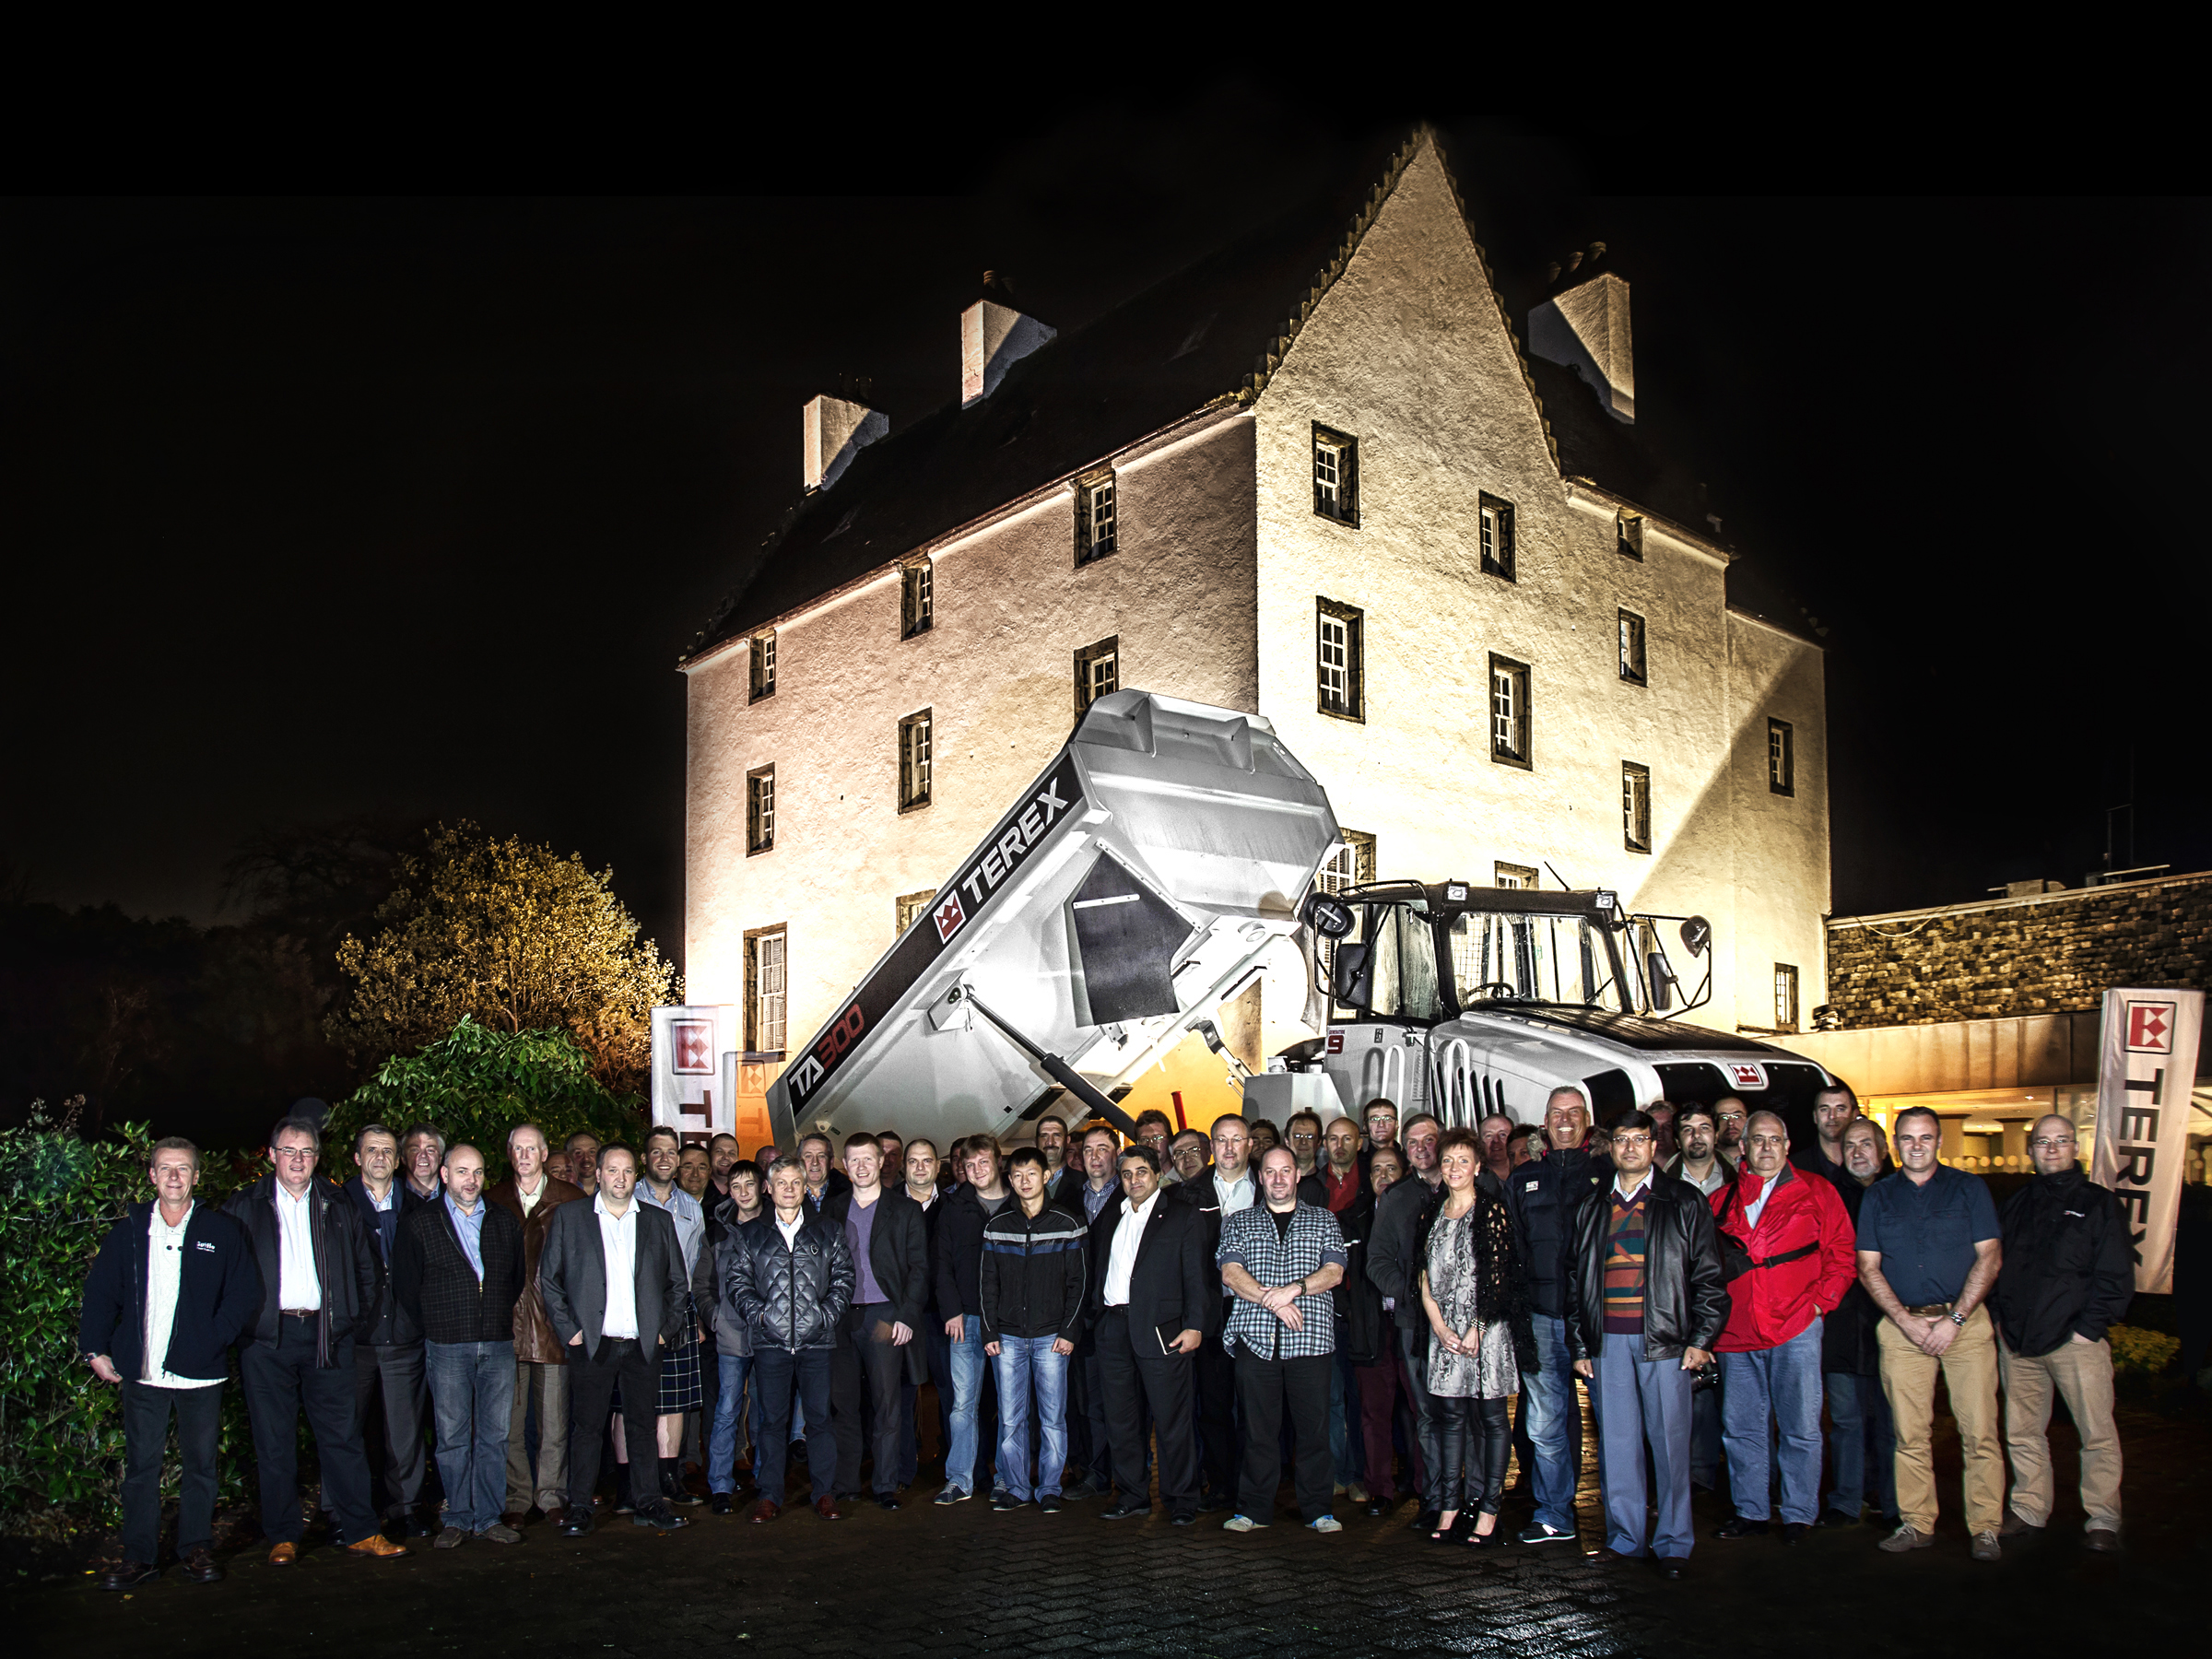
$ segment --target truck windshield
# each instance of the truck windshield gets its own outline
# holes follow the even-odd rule
[[[1538,1002],[1634,1014],[1640,1012],[1635,987],[1618,982],[1602,927],[1581,916],[1464,912],[1441,921],[1435,912],[1405,903],[1379,903],[1367,908],[1359,933],[1372,944],[1371,1013],[1430,1023],[1447,1018],[1446,990],[1461,1010],[1488,1005]]]

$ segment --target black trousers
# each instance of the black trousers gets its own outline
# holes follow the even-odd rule
[[[218,1458],[223,1384],[190,1389],[171,1389],[127,1379],[122,1384],[125,1449],[124,1474],[122,1486],[124,1559],[157,1564],[161,1512],[160,1483],[171,1416],[174,1413],[182,1467],[176,1544],[178,1556],[211,1544],[212,1520],[218,1488]]]
[[[1430,1395],[1431,1409],[1436,1419],[1442,1465],[1441,1511],[1470,1509],[1495,1515],[1499,1512],[1512,1443],[1507,1403],[1503,1397],[1481,1399]]]
[[[1427,1385],[1430,1333],[1425,1324],[1413,1327],[1400,1327],[1396,1332],[1402,1358],[1415,1407],[1415,1429],[1419,1447],[1423,1488],[1418,1498],[1423,1512],[1439,1512],[1443,1506],[1441,1456],[1436,1420]]]
[[[419,1344],[382,1347],[355,1344],[356,1408],[366,1439],[373,1405],[381,1404],[382,1446],[364,1452],[371,1474],[371,1502],[378,1514],[391,1519],[414,1509],[422,1500],[425,1473],[424,1429],[428,1420],[428,1399],[423,1347]]]
[[[1144,1411],[1149,1406],[1157,1448],[1161,1498],[1171,1511],[1195,1511],[1198,1500],[1199,1464],[1193,1425],[1194,1361],[1182,1353],[1159,1354],[1157,1335],[1149,1326],[1132,1324],[1124,1307],[1104,1310],[1095,1337],[1116,1483],[1125,1494],[1146,1501]]]
[[[794,1388],[803,1409],[812,1496],[817,1501],[834,1495],[831,1474],[837,1460],[831,1423],[831,1352],[811,1347],[796,1353],[756,1343],[753,1379],[764,1403],[762,1433],[755,1453],[755,1480],[761,1498],[781,1505],[786,1500],[786,1465]]]
[[[240,1350],[241,1371],[253,1430],[261,1494],[261,1525],[270,1542],[300,1542],[304,1533],[297,1466],[297,1428],[303,1410],[313,1433],[320,1465],[323,1505],[335,1514],[345,1543],[359,1542],[376,1529],[356,1405],[357,1380],[353,1341],[348,1337],[334,1345],[331,1367],[317,1365],[317,1319],[280,1314],[276,1342],[248,1341]]]
[[[899,1488],[902,1449],[900,1423],[906,1350],[890,1340],[893,1306],[886,1302],[856,1304],[832,1354],[830,1405],[837,1448],[836,1493],[848,1494],[859,1491],[864,1448],[873,1453],[872,1490],[882,1496]]]
[[[1238,1489],[1238,1470],[1241,1453],[1235,1416],[1238,1394],[1237,1363],[1223,1344],[1210,1339],[1203,1343],[1195,1358],[1196,1414],[1205,1487],[1216,1498],[1232,1500]],[[1225,1299],[1222,1324],[1216,1329],[1226,1327],[1228,1309]]]
[[[641,1512],[664,1504],[653,1472],[657,1466],[657,1428],[660,1359],[658,1347],[647,1350],[635,1339],[601,1337],[596,1352],[587,1357],[579,1347],[570,1358],[569,1509],[571,1515],[590,1516],[612,1399],[618,1387],[622,1397],[622,1418],[631,1478],[631,1501]]]
[[[1333,1512],[1334,1460],[1330,1443],[1329,1414],[1335,1355],[1278,1359],[1261,1357],[1240,1339],[1235,1370],[1245,1433],[1238,1512],[1264,1525],[1272,1520],[1280,1476],[1280,1434],[1286,1417],[1295,1437],[1295,1489],[1301,1516],[1308,1524]]]

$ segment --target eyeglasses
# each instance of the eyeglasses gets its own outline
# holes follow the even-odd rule
[[[1621,1133],[1613,1137],[1615,1144],[1630,1147],[1647,1147],[1651,1145],[1653,1137],[1646,1132]]]
[[[2076,1145],[2075,1137],[2069,1135],[2063,1137],[2042,1137],[2032,1140],[2029,1143],[2031,1147],[2040,1150],[2055,1150],[2070,1147]]]
[[[315,1148],[283,1147],[272,1149],[272,1158],[290,1161],[309,1161],[314,1159],[318,1155]]]

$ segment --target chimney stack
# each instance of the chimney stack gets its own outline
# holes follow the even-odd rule
[[[887,434],[888,427],[888,416],[861,403],[824,394],[816,396],[806,405],[803,413],[803,470],[805,488],[809,491],[832,486],[861,449]]]
[[[1594,243],[1587,258],[1574,253],[1553,279],[1569,284],[1535,308],[1528,316],[1528,347],[1535,355],[1571,369],[1591,384],[1607,413],[1626,424],[1634,424],[1635,406],[1629,283],[1610,272],[1594,269],[1603,262],[1604,244]]]
[[[1012,365],[1056,337],[1056,330],[995,300],[984,298],[969,307],[961,315],[962,407],[974,404],[995,390]],[[1011,298],[1011,284],[994,272],[984,273],[985,291]]]

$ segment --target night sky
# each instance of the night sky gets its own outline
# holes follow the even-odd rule
[[[987,267],[1012,274],[1024,309],[1067,330],[1386,148],[1425,112],[1336,126],[1264,104],[1231,124],[1197,100],[1140,112],[1090,111],[935,159],[928,194],[822,199],[18,200],[0,206],[0,518],[8,559],[0,652],[6,713],[0,852],[39,899],[216,920],[223,860],[256,828],[348,816],[474,818],[613,865],[619,892],[668,952],[680,954],[683,721],[677,652],[797,490],[800,406],[842,375],[867,375],[896,431],[958,394],[957,320]],[[2211,786],[2194,747],[2196,643],[2211,584],[2200,505],[2212,355],[2199,313],[2212,281],[2212,209],[2199,202],[1661,198],[1627,146],[1483,127],[1430,109],[1517,320],[1557,257],[1597,239],[1633,284],[1639,419],[1695,466],[1752,582],[1827,627],[1838,912],[1963,900],[2011,877],[2081,878],[2103,856],[2107,806],[2136,803],[2133,862],[2212,867]]]

